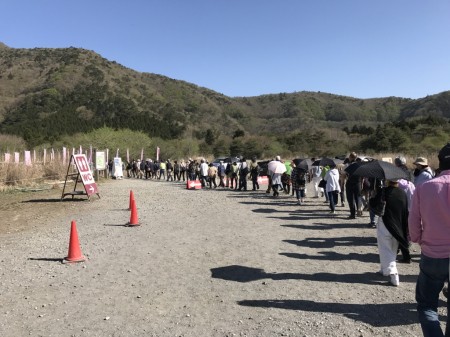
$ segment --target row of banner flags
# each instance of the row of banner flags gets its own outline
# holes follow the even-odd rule
[[[66,164],[71,155],[80,154],[85,153],[90,165],[93,161],[93,150],[92,146],[84,153],[81,145],[78,149],[72,148],[72,152],[70,154],[70,150],[65,147],[62,148],[62,152],[56,151],[52,148],[49,150],[43,148],[43,156],[39,158],[36,150],[31,151],[23,151],[23,161],[21,161],[21,152],[5,153],[3,158],[5,163],[19,163],[23,162],[26,166],[32,166],[33,162],[41,162],[44,164],[55,161],[57,158],[60,162],[62,160],[63,164]],[[159,161],[160,153],[160,149],[158,146],[156,149],[156,160]],[[126,158],[127,162],[130,162],[129,148],[126,151]],[[142,148],[140,155],[141,162],[144,160],[144,149]],[[109,160],[109,149],[106,149],[106,162],[110,161]],[[119,149],[116,150],[115,157],[119,157]]]

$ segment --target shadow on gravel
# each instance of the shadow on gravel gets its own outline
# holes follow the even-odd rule
[[[292,258],[307,260],[338,261],[344,261],[351,260],[363,262],[368,263],[379,263],[379,255],[374,253],[361,254],[357,253],[342,254],[329,251],[331,252],[319,252],[320,256],[304,254],[294,253],[280,253],[280,255]]]
[[[256,213],[276,213],[280,212],[279,210],[271,208],[260,208],[256,209],[251,210]]]
[[[264,279],[281,280],[300,280],[322,282],[333,282],[354,284],[356,283],[372,285],[383,285],[390,286],[387,278],[377,273],[345,274],[321,273],[310,274],[292,273],[266,273],[263,269],[234,265],[216,268],[211,268],[212,278],[220,279],[237,282],[250,282]],[[400,275],[400,282],[405,283],[415,283],[417,279],[417,275]]]
[[[332,223],[334,224],[328,223],[314,223],[314,225],[279,225],[282,227],[294,228],[298,229],[313,230],[335,229],[355,229],[360,228],[359,226],[355,226],[354,224],[342,223]],[[365,226],[361,226],[361,228],[364,227]]]
[[[64,199],[56,198],[53,198],[49,199],[35,199],[25,200],[21,202],[24,203],[43,203],[62,202],[74,202],[89,201],[89,200],[85,198],[85,199],[76,198],[74,199]]]
[[[283,242],[289,243],[300,247],[319,248],[331,248],[339,246],[377,246],[377,239],[374,237],[357,237],[351,236],[349,237],[327,238],[321,238],[317,237],[311,238],[307,238],[301,241],[297,240],[283,240]]]
[[[35,261],[39,261],[54,262],[58,262],[62,263],[63,262],[63,258],[28,258],[28,260]]]
[[[382,327],[397,326],[413,324],[418,324],[418,320],[415,303],[399,303],[377,304],[352,304],[342,303],[316,302],[308,300],[245,300],[236,302],[241,306],[284,309],[289,310],[304,311],[322,313],[324,312],[336,314],[341,314],[348,318],[368,324],[374,327]]]
[[[113,227],[139,227],[139,225],[129,225],[128,223],[126,224],[105,224],[102,226]]]
[[[273,200],[270,201],[266,200],[267,201],[248,202],[247,201],[243,202],[238,202],[244,205],[249,205],[270,206],[274,206],[278,207],[283,206],[292,206],[292,204],[291,202],[281,201],[281,200],[277,202]],[[277,209],[278,212],[288,212],[281,209]]]

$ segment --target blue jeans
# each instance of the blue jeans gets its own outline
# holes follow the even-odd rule
[[[418,314],[424,337],[442,337],[444,335],[441,328],[437,311],[439,300],[439,296],[442,289],[449,276],[449,258],[431,258],[421,254],[420,271],[416,286],[416,297]],[[450,336],[449,314],[447,314],[446,330],[445,336]],[[450,312],[450,301],[447,301],[447,311]]]
[[[332,191],[328,192],[328,198],[330,206],[331,211],[335,211],[335,205],[337,204],[338,200],[338,191]]]
[[[297,189],[295,190],[296,194],[296,198],[299,200],[305,198],[305,190],[303,189]]]
[[[370,223],[373,224],[375,224],[375,216],[376,216],[374,212],[371,210],[369,210],[370,219]]]

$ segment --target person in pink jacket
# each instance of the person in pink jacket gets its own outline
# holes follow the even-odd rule
[[[419,320],[424,336],[444,336],[441,328],[437,311],[440,293],[449,276],[450,238],[450,142],[440,150],[438,157],[441,173],[438,177],[424,182],[416,187],[412,200],[411,208],[408,219],[410,240],[421,245],[421,253],[420,270],[416,286],[416,297]],[[445,336],[450,336],[450,326],[449,315],[447,314]],[[447,301],[447,313],[450,311],[450,301]]]

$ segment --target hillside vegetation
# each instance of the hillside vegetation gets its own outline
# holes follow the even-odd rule
[[[239,153],[269,155],[268,151],[280,151],[302,154],[322,154],[334,151],[344,152],[351,148],[368,151],[381,149],[389,151],[419,151],[422,141],[430,151],[441,145],[441,141],[449,139],[450,91],[416,100],[396,97],[361,99],[318,92],[279,93],[254,97],[231,97],[185,82],[154,74],[138,72],[106,59],[92,51],[76,48],[52,49],[48,48],[16,49],[0,44],[0,134],[19,136],[30,148],[69,140],[72,135],[91,132],[103,128],[114,130],[128,129],[141,132],[151,138],[166,140],[194,138],[201,153],[222,154]],[[430,127],[433,131],[434,140],[427,139]],[[386,140],[399,134],[401,141]],[[381,136],[384,144],[378,144]]]

